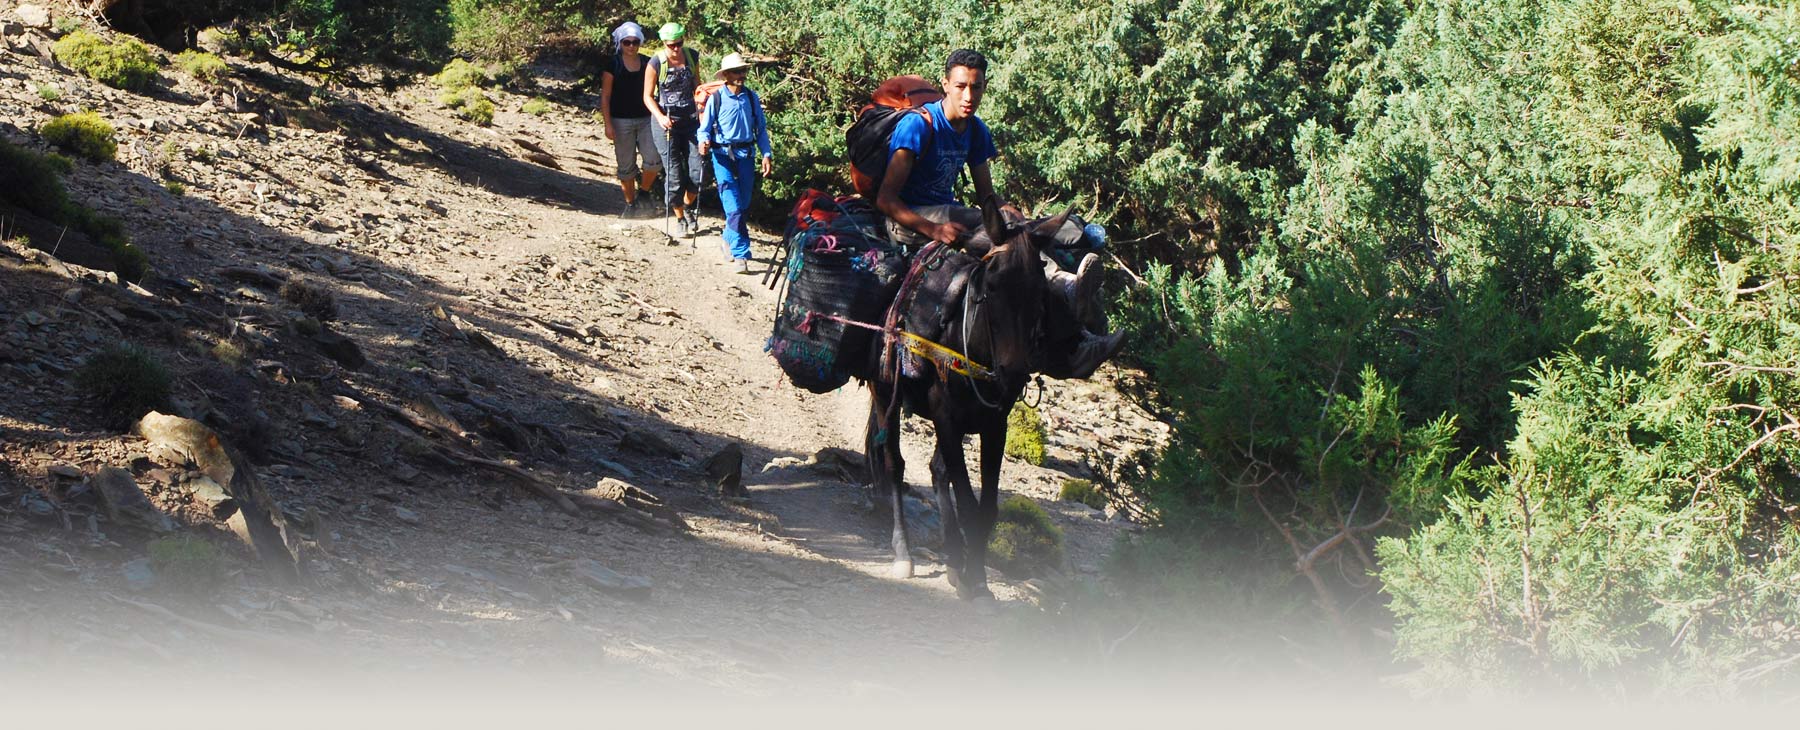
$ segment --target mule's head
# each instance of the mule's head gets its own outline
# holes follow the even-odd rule
[[[996,245],[983,259],[982,286],[974,294],[980,298],[986,334],[972,333],[971,339],[988,345],[986,355],[999,378],[1022,385],[1027,375],[1038,368],[1039,340],[1043,333],[1044,299],[1047,288],[1042,252],[1054,243],[1053,235],[1065,222],[1068,212],[1037,225],[1015,225],[1006,219],[994,198],[983,201],[984,227]]]

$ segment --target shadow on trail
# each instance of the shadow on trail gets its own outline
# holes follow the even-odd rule
[[[712,496],[697,463],[739,435],[698,431],[564,377],[563,362],[580,362],[613,373],[629,367],[629,354],[605,343],[632,339],[633,322],[597,318],[606,335],[589,344],[536,325],[508,306],[476,302],[478,293],[411,271],[363,225],[334,236],[297,235],[194,195],[174,196],[158,181],[108,163],[104,170],[82,164],[67,179],[72,197],[126,221],[158,274],[144,283],[148,297],[94,281],[78,282],[9,259],[0,300],[0,327],[30,311],[49,318],[54,347],[0,358],[0,414],[23,425],[0,434],[9,443],[55,451],[53,442],[113,439],[92,410],[76,407],[70,372],[114,341],[146,346],[175,373],[178,409],[213,424],[230,440],[267,444],[258,450],[271,492],[293,515],[316,511],[334,521],[361,520],[389,503],[447,502],[449,508],[487,510],[495,540],[543,541],[571,529],[506,480],[441,463],[416,446],[436,438],[332,397],[345,392],[398,405],[429,399],[475,432],[494,413],[540,430],[541,436],[516,449],[496,434],[480,433],[491,457],[515,459],[545,480],[576,491],[628,468],[626,480],[654,491],[685,513],[732,517]],[[502,193],[595,213],[617,202],[617,187],[524,163],[390,118],[380,121],[438,150],[447,172]],[[807,541],[850,537],[822,533],[824,510],[837,509],[857,488],[841,482],[760,474],[771,458],[809,456],[778,444],[745,443],[745,473],[755,498],[806,501],[814,511],[786,526]],[[227,269],[260,269],[278,278],[303,277],[333,292],[339,312],[325,327],[354,341],[369,363],[354,369],[325,355],[275,285],[234,277]],[[958,605],[917,584],[877,581],[831,562],[753,552],[803,592],[814,586],[831,586],[837,600],[891,602],[905,595],[930,595],[933,604]],[[638,540],[625,525],[600,518],[586,523],[610,535],[608,565],[660,579],[673,574],[703,586],[706,574],[732,575],[740,545],[715,544],[723,560],[697,566],[667,563],[652,550],[620,550]],[[764,628],[756,606],[720,604],[717,630],[749,633]],[[497,353],[445,333],[431,310],[449,310],[506,351]],[[682,455],[673,458],[621,449],[628,434],[657,433]],[[574,582],[551,590],[570,605],[613,604]],[[463,589],[477,581],[435,564],[417,578]],[[391,522],[382,540],[446,539]],[[214,348],[227,340],[246,350],[240,363],[220,358]],[[871,532],[860,537],[879,550],[885,538],[878,520],[866,520]],[[26,489],[57,489],[49,480],[13,475]],[[372,174],[356,186],[404,185]],[[70,303],[63,293],[74,287],[84,292],[80,305]]]

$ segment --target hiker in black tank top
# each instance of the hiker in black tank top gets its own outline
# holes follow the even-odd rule
[[[647,60],[640,52],[644,39],[644,31],[637,23],[627,21],[614,30],[615,53],[605,65],[602,73],[601,110],[607,138],[613,142],[618,175],[625,204],[624,216],[633,218],[641,211],[648,212],[652,207],[639,205],[639,191],[651,191],[663,164],[657,137],[661,131],[657,128],[644,101]]]
[[[707,182],[707,167],[698,147],[698,116],[694,98],[695,89],[698,85],[698,53],[685,47],[684,30],[678,23],[669,23],[660,28],[659,35],[664,47],[649,60],[645,80],[644,101],[656,127],[662,132],[657,139],[667,174],[665,186],[665,205],[676,217],[681,233],[698,232],[698,221],[694,206],[701,188]]]

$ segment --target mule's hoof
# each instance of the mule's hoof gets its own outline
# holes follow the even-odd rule
[[[993,594],[985,584],[974,585],[971,581],[956,584],[958,596],[964,600],[975,601],[985,600],[991,604],[994,599]]]
[[[913,562],[909,560],[903,561],[895,561],[891,567],[891,574],[894,578],[901,579],[909,579],[914,577],[914,566]]]

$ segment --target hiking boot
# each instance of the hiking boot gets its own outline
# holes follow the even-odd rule
[[[1097,335],[1084,331],[1082,339],[1070,361],[1070,369],[1067,379],[1085,379],[1091,376],[1100,366],[1117,354],[1124,344],[1125,333],[1121,331],[1103,335]]]
[[[701,229],[697,217],[697,212],[696,207],[689,207],[685,212],[686,216],[686,220],[689,228],[697,232]]]
[[[1087,323],[1102,309],[1098,297],[1102,276],[1103,263],[1095,253],[1087,253],[1081,260],[1074,276],[1071,295],[1071,301],[1078,320]]]
[[[691,232],[689,225],[685,217],[677,216],[675,217],[678,235],[683,236],[688,236]]]
[[[639,201],[635,199],[630,200],[626,200],[622,211],[620,217],[629,219],[638,217],[637,215],[639,208]]]

